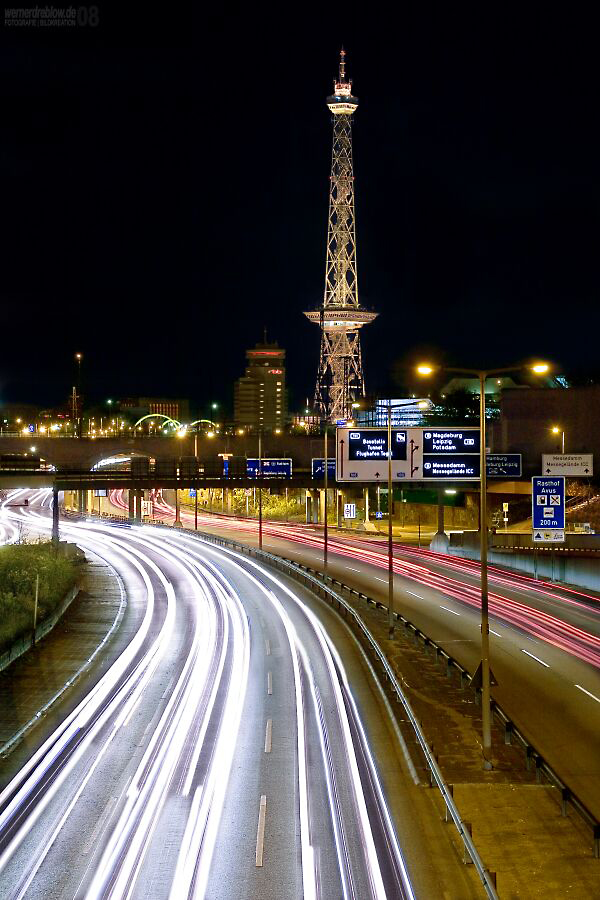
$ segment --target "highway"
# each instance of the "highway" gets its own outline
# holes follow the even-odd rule
[[[260,564],[177,531],[157,531],[144,527],[121,527],[91,522],[61,523],[61,537],[104,559],[123,581],[135,627],[127,641],[115,642],[109,667],[43,730],[34,755],[11,766],[10,755],[0,769],[0,892],[2,898],[54,897],[236,898],[411,898],[413,887],[364,724],[342,660],[314,610],[316,602],[305,591]],[[47,490],[31,496],[30,508],[2,508],[3,539],[11,540],[20,519],[31,533],[49,530]],[[467,880],[463,896],[475,896]]]
[[[596,817],[600,819],[600,599],[592,593],[542,581],[490,566],[491,666],[498,683],[491,693],[569,786],[586,803]],[[470,671],[474,671],[479,661],[479,563],[396,543],[394,553],[396,608]],[[385,542],[362,535],[334,535],[329,542],[329,574],[387,604],[387,549]],[[311,527],[272,523],[263,524],[263,548],[318,569],[322,567],[322,535]],[[199,529],[229,535],[232,539],[257,544],[257,521],[201,514]],[[154,514],[173,520],[173,508],[158,496]],[[180,511],[186,527],[193,527],[193,516],[184,510]],[[123,498],[115,491],[111,499],[121,509]]]

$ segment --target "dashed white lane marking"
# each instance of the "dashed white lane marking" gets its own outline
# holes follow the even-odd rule
[[[456,616],[460,616],[460,613],[458,613],[444,606],[440,605],[440,608]]]
[[[389,579],[387,578],[382,578],[375,576],[375,580],[378,580],[385,583],[388,583]]]
[[[265,740],[264,753],[270,753],[272,748],[272,719],[268,718],[266,723]]]
[[[490,633],[491,633],[498,637],[501,637],[501,635],[497,632],[490,628]]]
[[[264,838],[266,811],[266,795],[261,795],[259,809],[256,845],[256,867],[263,867]]]
[[[577,688],[584,693],[597,702],[600,703],[600,698],[586,689],[580,685],[579,684],[575,684],[576,689]]]
[[[271,671],[268,672],[267,681],[267,693],[272,696],[272,675]]]
[[[411,591],[408,591],[407,589],[406,593],[418,599],[422,600],[425,599],[421,596]]]
[[[348,566],[346,566],[347,569],[351,571],[358,572],[359,572],[362,570]]]
[[[270,643],[269,639],[267,638],[265,642],[266,650],[266,655],[270,655],[271,654],[271,650]]]
[[[549,664],[548,664],[536,656],[527,651],[523,649],[521,649],[521,653],[522,652],[542,665],[547,668],[550,668]]]

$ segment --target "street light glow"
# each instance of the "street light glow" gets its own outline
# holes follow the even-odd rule
[[[561,429],[559,426],[554,426],[552,427],[552,431],[555,435],[556,434],[560,433]]]
[[[537,374],[546,374],[549,370],[549,365],[546,363],[537,363],[532,366],[532,371]]]
[[[435,369],[431,365],[427,364],[420,364],[417,368],[418,374],[425,376],[431,375]]]

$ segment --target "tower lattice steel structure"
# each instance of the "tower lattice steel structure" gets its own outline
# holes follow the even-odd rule
[[[330,421],[351,416],[352,403],[365,392],[359,333],[361,327],[375,319],[378,314],[361,309],[358,297],[353,166],[352,153],[352,116],[358,106],[358,99],[351,94],[352,82],[345,76],[345,52],[342,48],[340,58],[339,79],[334,81],[334,94],[327,98],[327,105],[333,116],[333,140],[324,300],[320,309],[304,313],[309,320],[321,326],[321,350],[315,397],[315,404],[321,415]]]

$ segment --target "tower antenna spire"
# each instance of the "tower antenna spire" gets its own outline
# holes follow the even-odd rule
[[[309,320],[319,325],[321,332],[321,349],[314,404],[322,417],[329,421],[350,417],[354,400],[365,394],[359,332],[361,327],[375,319],[378,313],[365,311],[359,304],[357,277],[353,162],[352,153],[352,117],[358,106],[358,99],[352,95],[352,81],[346,79],[345,62],[346,53],[343,47],[340,52],[339,81],[334,81],[334,93],[325,101],[333,116],[333,138],[324,298],[321,307],[305,313]]]

